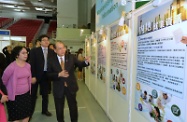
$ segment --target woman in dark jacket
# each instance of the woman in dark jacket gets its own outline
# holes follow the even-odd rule
[[[7,65],[6,63],[6,59],[4,55],[5,54],[0,53],[0,77],[3,73],[3,72],[5,69]]]
[[[2,50],[6,57],[6,64],[9,65],[13,60],[12,61],[12,56],[11,51],[12,53],[12,47],[11,46],[7,46],[2,49],[4,50]]]
[[[3,83],[1,78],[4,71],[6,67],[6,61],[5,57],[1,52],[0,54],[0,60],[1,58],[0,63],[0,89],[5,95],[0,94],[0,102],[3,103],[9,100],[8,99],[6,88]]]

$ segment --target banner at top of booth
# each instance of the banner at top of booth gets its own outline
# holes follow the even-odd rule
[[[6,36],[10,35],[10,31],[8,30],[0,30],[0,35],[8,35]]]
[[[96,3],[96,29],[100,28],[103,25],[108,25],[114,22],[120,18],[122,14],[122,11],[125,11],[127,13],[132,10],[132,2],[126,2],[126,5],[121,5],[123,4],[122,2],[124,1],[120,0],[97,0]]]

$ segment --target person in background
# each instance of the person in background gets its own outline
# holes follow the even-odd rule
[[[36,48],[41,46],[40,41],[38,40],[35,41],[35,46]]]
[[[74,72],[74,66],[75,64],[80,67],[84,67],[89,66],[89,58],[85,58],[85,61],[79,61],[76,56],[75,56],[71,54],[66,54],[66,48],[63,42],[61,41],[56,41],[55,48],[54,52],[58,53],[48,60],[48,74],[47,72],[49,79],[50,77],[53,82],[53,92],[55,104],[57,120],[59,122],[64,122],[64,109],[65,97],[67,98],[67,102],[69,107],[71,122],[78,122],[78,110],[76,98],[76,92],[78,91],[78,87],[76,79]]]
[[[54,50],[54,44],[49,44],[49,49]]]
[[[7,46],[2,49],[4,50],[2,50],[6,57],[6,62],[8,66],[12,61],[12,53],[11,55],[12,47],[11,46]]]
[[[32,42],[30,42],[27,49],[28,55],[27,62],[29,62],[30,58],[30,52],[33,47],[33,46]]]
[[[83,68],[78,66],[78,72],[77,76],[78,80],[82,80],[83,78],[83,73],[82,72]],[[83,54],[82,56],[83,50],[81,47],[78,51],[78,52],[77,56],[79,61],[83,61],[84,59]]]
[[[25,47],[19,46],[17,46],[13,49],[12,54],[14,61],[10,64],[8,66],[5,70],[2,77],[3,84],[5,85],[8,93],[8,97],[9,101],[7,102],[8,118],[9,121],[17,121],[28,122],[31,114],[31,94],[30,96],[31,90],[31,74],[30,63],[29,65],[26,61],[28,57],[27,49]]]
[[[70,49],[67,49],[66,52],[66,54],[71,54]]]
[[[36,103],[38,87],[39,84],[40,86],[40,93],[42,96],[42,112],[40,112],[44,115],[49,116],[53,115],[48,111],[48,95],[50,92],[50,86],[51,82],[47,77],[47,66],[48,58],[50,58],[54,55],[54,51],[48,48],[50,42],[49,41],[49,37],[46,35],[41,35],[39,38],[39,39],[41,46],[36,48],[33,48],[30,53],[30,60],[32,76],[32,80],[36,83],[32,85],[32,95],[31,93],[32,99],[32,113],[33,115]]]
[[[31,50],[33,47],[33,45],[31,41],[28,46],[29,49]]]
[[[5,69],[7,65],[6,64],[6,59],[3,53],[0,53],[0,76],[3,74],[4,70]]]
[[[3,103],[7,102],[8,100],[7,91],[5,85],[3,83],[1,78],[3,73],[6,66],[6,61],[5,57],[1,52],[0,54],[0,89],[3,93],[2,95],[0,92],[0,102]]]

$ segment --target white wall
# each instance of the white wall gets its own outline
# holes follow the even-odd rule
[[[78,0],[57,0],[57,13],[58,11],[57,18],[57,25],[58,27],[62,27],[62,25],[70,25],[68,26],[73,27],[73,24],[76,24],[77,26],[78,22]]]

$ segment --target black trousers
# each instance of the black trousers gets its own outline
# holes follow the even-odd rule
[[[47,77],[46,73],[45,71],[40,81],[38,81],[34,84],[32,84],[31,90],[32,110],[32,116],[33,114],[35,109],[37,97],[38,87],[39,84],[40,86],[40,93],[42,96],[42,112],[44,112],[48,111],[48,100],[49,102],[48,97],[49,92],[50,94],[50,82]]]
[[[64,107],[65,97],[66,97],[69,109],[70,114],[71,122],[78,122],[78,110],[76,98],[76,93],[72,94],[67,87],[65,87],[64,92],[64,96],[62,98],[58,98],[54,97],[55,106],[56,110],[57,121],[60,122],[64,122]]]

